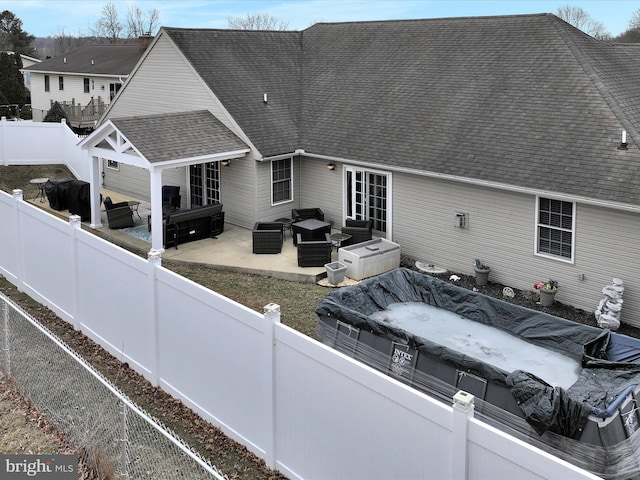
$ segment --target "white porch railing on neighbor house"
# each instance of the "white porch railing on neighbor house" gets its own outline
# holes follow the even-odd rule
[[[24,121],[9,121],[3,118],[0,122],[0,165],[28,165],[61,164],[66,165],[78,180],[89,181],[89,168],[91,159],[87,151],[76,147],[80,140],[64,122],[58,123],[51,123]]]
[[[161,267],[159,257],[142,259],[80,228],[79,217],[73,216],[68,223],[24,201],[20,189],[12,196],[0,191],[0,273],[28,295],[45,305],[151,381],[178,399],[290,478],[409,479],[427,478],[450,479],[512,478],[593,479],[597,477],[476,420],[466,398],[457,407],[441,403],[281,324],[278,305],[266,305],[264,316]]]

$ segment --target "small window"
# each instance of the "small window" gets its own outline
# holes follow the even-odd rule
[[[271,162],[272,180],[272,204],[277,204],[286,202],[292,200],[292,157],[280,160],[275,160]]]
[[[49,92],[50,90],[50,79],[49,75],[45,75],[44,78],[44,90],[45,92]]]
[[[571,202],[539,197],[538,200],[537,217],[537,253],[551,256],[566,260],[573,260],[574,250],[574,238],[575,204]]]
[[[107,168],[115,170],[119,170],[119,162],[112,160],[107,159]]]
[[[90,93],[90,80],[89,78],[85,78],[83,79],[84,87],[84,93]]]
[[[64,90],[64,78],[63,76],[59,76],[59,89],[60,91]]]

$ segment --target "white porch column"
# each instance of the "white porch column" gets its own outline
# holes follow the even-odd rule
[[[150,183],[151,205],[151,224],[152,228],[151,233],[151,251],[155,254],[164,252],[163,239],[162,210],[162,171],[151,168],[150,171]]]
[[[90,196],[91,217],[90,228],[102,228],[100,209],[100,191],[101,187],[100,168],[100,157],[92,156],[89,168]]]

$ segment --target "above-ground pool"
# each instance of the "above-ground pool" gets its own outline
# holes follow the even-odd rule
[[[640,478],[640,465],[636,459],[639,444],[637,403],[640,399],[640,340],[556,317],[462,288],[422,273],[400,268],[354,285],[336,290],[325,297],[317,308],[319,337],[322,342],[429,394],[442,389],[443,383],[450,391],[465,390],[483,401],[498,423],[508,424],[510,432],[515,422],[531,438],[567,453],[574,462],[606,478]],[[597,452],[607,450],[607,455],[594,459]]]

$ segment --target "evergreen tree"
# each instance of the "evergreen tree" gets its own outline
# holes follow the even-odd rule
[[[59,102],[55,101],[50,109],[44,117],[43,122],[50,122],[54,123],[55,122],[59,123],[63,119],[67,120],[68,124],[68,118],[66,113],[62,107]]]
[[[21,108],[25,103],[27,90],[24,84],[23,76],[20,70],[22,67],[22,62],[19,54],[9,54],[5,52],[0,52],[0,104],[18,104]]]
[[[22,21],[10,11],[6,10],[0,13],[0,50],[7,51],[12,51],[18,54],[22,54],[36,58],[37,52],[33,45],[35,37],[22,30]]]

